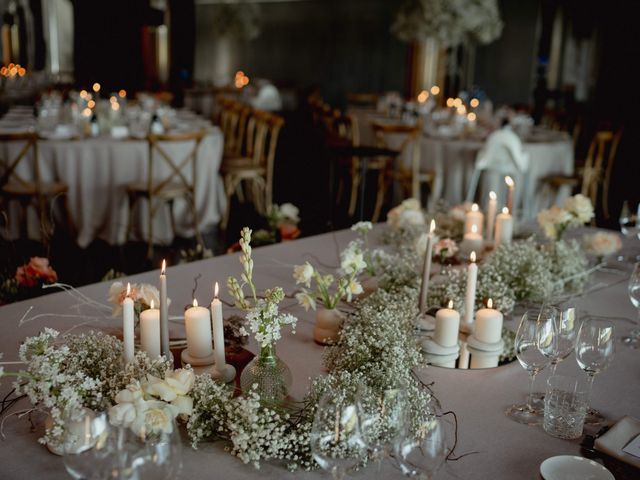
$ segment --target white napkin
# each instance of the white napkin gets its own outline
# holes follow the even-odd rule
[[[629,416],[625,416],[620,420],[603,435],[595,440],[595,449],[640,469],[640,458],[624,451],[625,447],[632,447],[631,442],[639,440],[637,438],[640,433],[640,420],[634,418]]]

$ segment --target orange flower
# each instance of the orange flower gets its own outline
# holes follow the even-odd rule
[[[31,288],[37,285],[41,282],[46,283],[52,283],[57,281],[57,273],[50,267],[48,258],[36,257],[31,257],[29,263],[17,268],[16,275],[16,279],[20,286]]]

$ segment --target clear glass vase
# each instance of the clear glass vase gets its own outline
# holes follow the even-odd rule
[[[292,382],[292,375],[289,368],[276,354],[274,345],[268,345],[261,348],[259,355],[255,356],[245,367],[240,377],[240,383],[243,393],[247,393],[251,390],[253,385],[258,385],[256,390],[260,397],[262,403],[271,404],[282,403],[287,396]]]

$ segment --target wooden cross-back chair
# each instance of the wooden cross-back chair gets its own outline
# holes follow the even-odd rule
[[[602,200],[602,211],[605,218],[610,216],[608,200],[612,172],[618,146],[622,136],[622,131],[615,132],[608,130],[602,130],[595,133],[588,150],[584,166],[581,173],[581,177],[561,175],[550,175],[542,180],[544,187],[556,191],[565,186],[574,189],[579,186],[579,192],[590,198],[596,208],[600,192]]]
[[[221,225],[223,229],[227,228],[230,213],[231,199],[235,193],[241,201],[244,201],[243,183],[251,187],[249,191],[257,211],[265,215],[272,203],[273,175],[276,150],[280,131],[284,123],[283,117],[267,112],[254,110],[247,123],[244,152],[241,156],[224,158],[221,167],[227,201],[227,205]]]
[[[168,206],[173,234],[176,232],[173,208],[174,201],[179,198],[184,198],[189,207],[198,244],[204,249],[204,242],[199,229],[199,218],[196,202],[197,158],[199,148],[204,135],[204,130],[190,133],[154,135],[148,135],[148,169],[146,181],[132,183],[127,186],[127,190],[129,202],[129,218],[128,235],[131,231],[133,211],[136,204],[140,199],[147,199],[149,205],[148,224],[148,246],[147,255],[150,259],[153,255],[153,224],[154,216],[162,205]],[[186,156],[179,159],[174,158],[166,149],[166,144],[193,142]],[[168,167],[169,172],[158,180],[156,173],[160,164]]]
[[[413,125],[373,121],[371,125],[375,135],[377,146],[396,150],[400,152],[398,158],[409,154],[409,165],[401,164],[397,159],[393,162],[389,162],[388,157],[381,158],[379,165],[371,161],[369,168],[379,169],[378,180],[378,189],[376,199],[376,205],[374,210],[373,221],[377,221],[387,191],[391,180],[398,181],[403,190],[405,197],[412,196],[420,201],[421,197],[421,184],[427,184],[431,189],[435,176],[434,172],[421,169],[420,162],[420,137],[422,130],[422,122],[418,121]],[[401,136],[401,142],[399,146],[388,144],[391,136]],[[352,205],[355,205],[353,189],[361,179],[352,181]]]
[[[227,101],[222,106],[220,114],[220,125],[224,139],[224,156],[229,156],[233,157],[241,155],[248,121],[252,110],[249,106],[233,101]]]
[[[38,137],[36,133],[26,132],[27,133],[0,134],[0,146],[8,152],[9,143],[23,144],[16,155],[2,158],[4,152],[0,151],[0,191],[3,207],[8,212],[11,202],[16,201],[20,207],[20,215],[19,224],[21,237],[28,238],[28,208],[31,206],[35,208],[38,217],[42,242],[47,246],[50,235],[50,229],[48,225],[50,217],[50,203],[59,196],[63,196],[63,206],[66,225],[69,230],[74,230],[69,213],[67,193],[69,188],[64,182],[42,182],[38,150]],[[30,162],[29,167],[20,173],[18,166],[24,162]]]

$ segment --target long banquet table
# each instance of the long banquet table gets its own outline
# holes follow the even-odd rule
[[[483,370],[453,370],[428,366],[417,373],[422,380],[434,382],[433,389],[444,409],[455,411],[459,424],[457,454],[475,453],[447,463],[438,475],[437,479],[489,479],[538,478],[539,465],[546,458],[561,454],[579,455],[579,442],[563,440],[549,436],[539,427],[521,425],[507,418],[503,412],[510,404],[522,401],[527,393],[527,374],[517,361],[499,368]],[[69,294],[61,292],[0,308],[0,323],[4,333],[0,337],[0,351],[4,352],[4,361],[17,360],[17,347],[24,337],[38,333],[45,326],[77,332],[92,329],[115,331],[119,328],[120,320],[84,307],[78,307]],[[306,260],[329,266],[339,264],[337,254],[355,234],[349,231],[340,231],[254,250],[256,284],[262,288],[279,285],[289,294],[295,289],[291,267]],[[51,454],[36,441],[43,431],[31,431],[28,420],[9,416],[4,425],[4,436],[0,443],[0,478],[63,479],[66,475],[61,459]],[[611,366],[596,378],[592,401],[592,405],[614,421],[628,414],[640,419],[640,358],[638,351],[617,344],[615,357]],[[222,442],[202,444],[197,451],[191,449],[185,436],[183,478],[266,479],[330,478],[322,471],[289,473],[279,465],[264,463],[259,471],[225,452]],[[291,367],[293,375],[292,397],[301,398],[308,387],[310,378],[322,373],[321,358],[323,349],[312,341],[313,312],[306,313],[291,299],[285,299],[285,309],[300,317],[295,336],[285,329],[277,353]],[[169,314],[178,315],[182,306],[190,302],[195,277],[200,274],[196,296],[202,301],[211,299],[211,283],[239,273],[238,253],[168,268],[169,296],[173,299]],[[608,285],[578,299],[578,309],[589,314],[626,318],[630,320],[616,320],[616,336],[620,337],[629,331],[636,314],[627,295],[627,276],[619,274],[597,273],[591,285]],[[82,287],[81,292],[94,300],[106,303],[108,282]],[[574,358],[570,357],[559,365],[559,372],[581,375]],[[127,281],[157,283],[159,271],[154,271],[130,277]],[[402,478],[398,470],[387,463],[381,478]],[[10,379],[0,381],[0,394],[5,395],[10,389]],[[185,335],[179,321],[171,326],[173,336]],[[355,478],[370,478],[371,469],[355,473]],[[28,408],[28,402],[24,399],[13,409]],[[541,389],[546,375],[543,371],[536,388]],[[515,329],[516,322],[509,318],[505,325]],[[28,310],[28,321],[19,322]],[[225,315],[232,314],[232,309],[226,308]],[[255,344],[248,347],[255,352]]]
[[[70,139],[41,139],[37,142],[42,181],[60,181],[69,185],[68,200],[71,218],[77,231],[77,244],[85,248],[96,238],[117,246],[126,242],[128,218],[127,184],[147,181],[149,150],[147,140],[134,138],[116,139],[107,134],[96,138]],[[222,159],[223,137],[219,128],[208,125],[197,155],[196,206],[198,210],[201,230],[218,223],[226,204],[219,168]],[[169,243],[173,240],[168,209],[160,209],[154,220],[154,239],[156,243]],[[189,210],[185,202],[178,200],[174,207],[177,234],[188,237],[194,235]],[[193,142],[176,142],[162,145],[177,165],[190,153]],[[148,209],[146,202],[141,202],[141,208],[137,208],[133,221],[134,233],[140,230],[144,239],[146,235]],[[171,168],[154,153],[154,176],[159,182],[172,173]],[[19,152],[23,145],[17,141],[0,147],[6,150],[6,157],[11,158]],[[31,178],[30,161],[20,162],[18,169],[23,178]],[[39,238],[38,224],[34,216],[29,223],[29,237]],[[185,177],[191,180],[191,167],[184,169]],[[17,224],[12,222],[12,236],[17,234]],[[199,123],[193,129],[198,129],[205,124]]]

